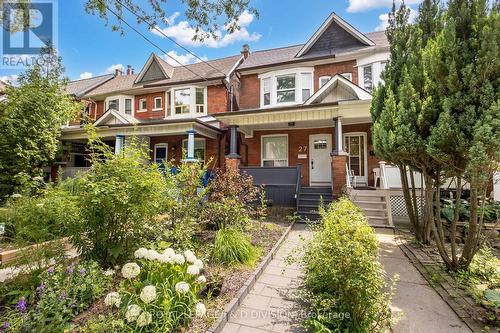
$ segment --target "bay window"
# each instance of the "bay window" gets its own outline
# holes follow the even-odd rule
[[[128,95],[113,95],[115,96],[110,96],[105,99],[104,104],[105,111],[113,110],[123,114],[132,115],[133,113],[133,101],[134,96]]]
[[[288,166],[288,135],[270,135],[268,136],[262,136],[261,139],[261,161],[262,166],[272,166],[270,167]]]
[[[276,89],[277,103],[295,102],[295,90],[296,86],[295,81],[295,74],[291,75],[276,76]]]
[[[132,115],[132,99],[128,98],[126,99],[125,100],[125,114]]]
[[[199,87],[191,86],[189,87],[184,87],[174,88],[166,93],[166,98],[167,108],[166,118],[183,118],[190,117],[194,118],[203,115],[207,114],[207,91],[206,87]]]
[[[114,110],[118,111],[119,109],[119,99],[113,99],[108,101],[107,110]]]
[[[175,114],[185,114],[190,112],[190,89],[188,88],[184,88],[186,89],[182,89],[174,90],[174,96]]]
[[[371,91],[373,88],[373,82],[372,65],[368,65],[363,67],[363,86],[367,91]]]
[[[305,102],[313,93],[313,67],[302,67],[304,68],[299,68],[275,71],[266,73],[259,75],[261,82],[261,90],[260,94],[261,98],[261,107],[269,107],[283,105],[299,104]]]
[[[263,104],[266,105],[270,105],[271,101],[271,80],[270,78],[266,78],[262,80],[263,86]]]
[[[196,113],[201,114],[205,113],[205,89],[203,88],[196,88]]]
[[[302,101],[305,102],[312,94],[312,73],[303,73],[301,74],[302,86]]]

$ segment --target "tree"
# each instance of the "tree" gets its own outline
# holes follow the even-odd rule
[[[454,270],[467,268],[482,244],[483,214],[487,188],[491,180],[492,172],[497,169],[500,162],[500,61],[498,56],[500,49],[500,21],[498,2],[490,7],[486,0],[451,0],[444,16],[444,28],[428,45],[424,53],[426,86],[429,93],[428,106],[430,110],[440,110],[438,118],[431,131],[426,147],[428,154],[441,166],[445,176],[456,178],[457,188],[454,218],[451,225],[451,254],[445,246],[439,210],[439,186],[437,186],[436,204],[437,210],[433,233],[440,253],[448,267]],[[460,255],[455,238],[461,203],[461,186],[466,181],[470,187],[470,218],[468,222],[468,231],[464,246]]]
[[[255,8],[249,6],[251,0],[181,0],[181,3],[187,6],[185,13],[186,19],[194,23],[196,33],[193,38],[200,41],[211,37],[215,39],[219,38],[219,31],[221,25],[229,34],[241,29],[238,23],[239,16],[246,10],[255,15],[259,15]],[[132,13],[136,16],[138,24],[146,24],[151,29],[163,23],[168,23],[169,18],[169,14],[165,8],[166,0],[148,0],[149,6],[147,9],[143,9],[139,4],[145,2],[137,0],[86,0],[85,9],[88,13],[97,15],[105,21],[107,26],[110,22],[109,17],[114,15],[111,10],[118,16],[116,23],[111,24],[112,29],[120,31],[123,35],[123,29],[121,19],[124,19],[124,12]],[[222,25],[217,22],[222,18],[223,20]]]
[[[419,18],[415,24],[409,24],[409,8],[403,3],[398,10],[393,6],[388,28],[386,32],[390,45],[391,58],[383,74],[384,83],[379,86],[374,92],[371,112],[373,120],[373,141],[376,154],[381,158],[398,166],[400,171],[404,197],[407,210],[417,240],[423,243],[429,243],[433,216],[432,206],[426,206],[418,203],[413,170],[422,173],[425,183],[425,197],[432,203],[432,183],[439,171],[438,167],[426,151],[426,141],[436,114],[426,107],[426,92],[424,82],[424,72],[422,58],[423,49],[429,40],[434,37],[440,28],[440,13],[438,2],[434,0],[425,0],[419,7]],[[425,207],[424,213],[421,217],[418,210]]]
[[[81,105],[66,94],[64,88],[63,70],[61,66],[61,58],[57,56],[52,48],[43,49],[41,56],[37,62],[24,73],[20,74],[18,87],[7,87],[5,92],[6,102],[0,104],[0,163],[0,201],[10,194],[18,187],[29,181],[34,177],[41,175],[41,168],[49,164],[55,157],[58,151],[61,126],[74,116],[76,112],[82,109]]]

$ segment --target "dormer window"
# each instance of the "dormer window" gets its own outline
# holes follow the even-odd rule
[[[261,80],[261,107],[267,107],[298,104],[304,102],[313,94],[313,68],[306,67],[308,68],[301,68],[276,71],[263,74],[259,76]]]

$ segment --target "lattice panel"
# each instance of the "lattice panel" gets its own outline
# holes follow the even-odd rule
[[[403,195],[391,195],[390,197],[391,203],[392,215],[395,216],[404,217],[408,217],[408,215],[405,202],[404,197]],[[422,209],[423,211],[422,202],[422,197],[417,197],[418,212],[419,216],[422,216]]]

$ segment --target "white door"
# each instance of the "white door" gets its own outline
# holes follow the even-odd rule
[[[344,135],[344,147],[345,151],[349,154],[348,161],[348,165],[349,169],[355,177],[355,185],[368,185],[367,174],[367,140],[366,133],[348,133]]]
[[[310,141],[309,145],[310,155],[310,186],[322,186],[331,184],[331,152],[332,138],[331,134],[316,134],[309,137]]]

